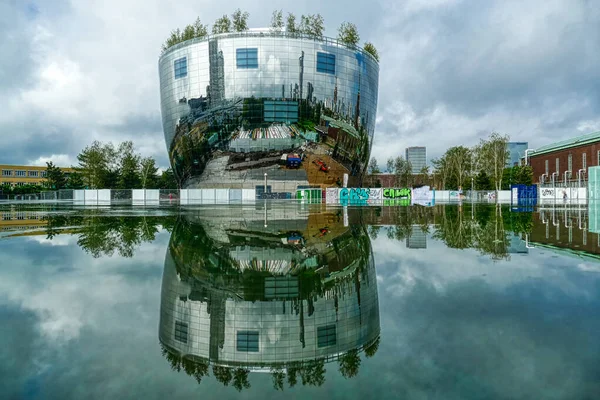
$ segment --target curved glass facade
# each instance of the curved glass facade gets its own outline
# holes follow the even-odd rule
[[[254,209],[238,209],[239,215],[217,215],[215,210],[198,210],[192,215],[181,216],[174,227],[166,258],[162,285],[159,336],[163,352],[176,369],[181,364],[192,375],[206,375],[210,365],[216,378],[254,371],[289,371],[325,373],[324,364],[334,360],[351,365],[363,348],[368,355],[378,343],[380,328],[376,273],[368,234],[365,226],[358,223],[344,226],[344,216],[337,212],[308,212],[294,203],[295,207],[272,210],[268,222]]]
[[[373,57],[359,48],[351,49],[331,39],[317,40],[297,34],[273,33],[266,31],[215,35],[208,38],[190,40],[172,47],[159,60],[161,107],[165,138],[173,170],[184,187],[197,188],[254,188],[268,192],[292,193],[299,187],[313,186],[320,187],[342,185],[347,174],[349,186],[360,184],[362,175],[368,163],[376,119],[379,65]],[[268,180],[265,188],[265,173]]]

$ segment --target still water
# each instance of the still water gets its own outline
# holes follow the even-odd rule
[[[273,398],[534,399],[597,399],[600,395],[600,238],[589,230],[588,209],[515,210],[482,205],[470,206],[330,208],[324,205],[274,204],[256,206],[216,206],[197,208],[27,208],[3,206],[0,228],[0,397],[9,399],[228,398]]]

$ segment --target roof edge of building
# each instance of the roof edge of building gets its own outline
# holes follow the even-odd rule
[[[533,157],[561,150],[564,150],[581,146],[598,141],[600,141],[600,131],[599,131],[575,137],[571,139],[566,140],[549,144],[536,149],[529,153],[529,157]]]

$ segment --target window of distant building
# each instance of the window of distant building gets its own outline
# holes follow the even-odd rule
[[[559,173],[559,158],[556,158],[555,161],[555,171],[558,175]]]
[[[237,331],[237,345],[236,347],[237,351],[246,352],[259,352],[259,331]]]
[[[587,155],[588,154],[584,153],[582,155],[582,169],[586,169],[587,165]]]
[[[21,177],[25,177],[27,171],[21,170],[16,170],[15,172],[15,176]]]
[[[38,177],[38,171],[28,171],[28,176],[31,177]]]
[[[41,171],[40,174],[40,176],[45,178],[47,175],[47,171]]]
[[[181,78],[187,76],[187,57],[183,57],[174,61],[174,75],[175,79]]]
[[[188,338],[188,324],[179,321],[175,321],[175,340],[179,341],[179,342],[187,344]]]
[[[545,160],[545,174],[548,175],[549,173],[549,160]]]
[[[569,154],[568,157],[568,162],[567,171],[572,171],[572,154]]]
[[[317,344],[319,348],[334,345],[336,344],[336,325],[326,325],[328,326],[317,327]]]
[[[258,68],[258,48],[237,48],[236,51],[236,64],[237,68],[242,69],[254,69]]]
[[[334,54],[325,53],[317,52],[317,59],[316,66],[317,72],[331,74],[335,74],[335,70],[336,58]]]
[[[11,170],[2,170],[2,176],[13,176],[13,171]]]

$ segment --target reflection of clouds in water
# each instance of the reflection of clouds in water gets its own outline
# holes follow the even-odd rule
[[[28,237],[28,240],[39,243],[40,244],[44,244],[52,246],[67,246],[73,244],[77,242],[77,237],[70,235],[58,235],[51,239],[41,235],[39,236],[34,236]]]
[[[439,242],[429,239],[427,251],[415,251],[381,237],[373,243],[380,282],[380,300],[383,338],[381,351],[385,354],[394,353],[396,357],[379,360],[386,366],[380,366],[383,379],[406,398],[430,398],[444,392],[443,398],[583,398],[597,392],[597,377],[600,371],[595,361],[600,353],[596,332],[600,329],[598,315],[600,274],[580,272],[574,259],[561,257],[555,260],[534,251],[525,257],[513,258],[513,262],[491,262],[471,251],[450,250]]]
[[[114,322],[105,311],[114,307],[132,307],[132,303],[148,295],[144,293],[144,285],[148,283],[144,276],[151,272],[143,265],[150,265],[163,258],[166,244],[145,243],[140,246],[134,259],[116,259],[107,263],[104,258],[94,259],[76,246],[77,236],[58,235],[51,242],[57,241],[60,245],[49,247],[45,238],[10,239],[11,247],[7,247],[8,241],[0,248],[0,254],[13,260],[11,265],[4,267],[0,273],[0,290],[9,302],[35,314],[38,319],[38,326],[42,334],[52,341],[65,342],[78,337],[82,329],[90,328],[108,331],[114,328]],[[160,281],[160,271],[156,271],[156,280]],[[37,257],[40,253],[44,255],[42,261]]]

